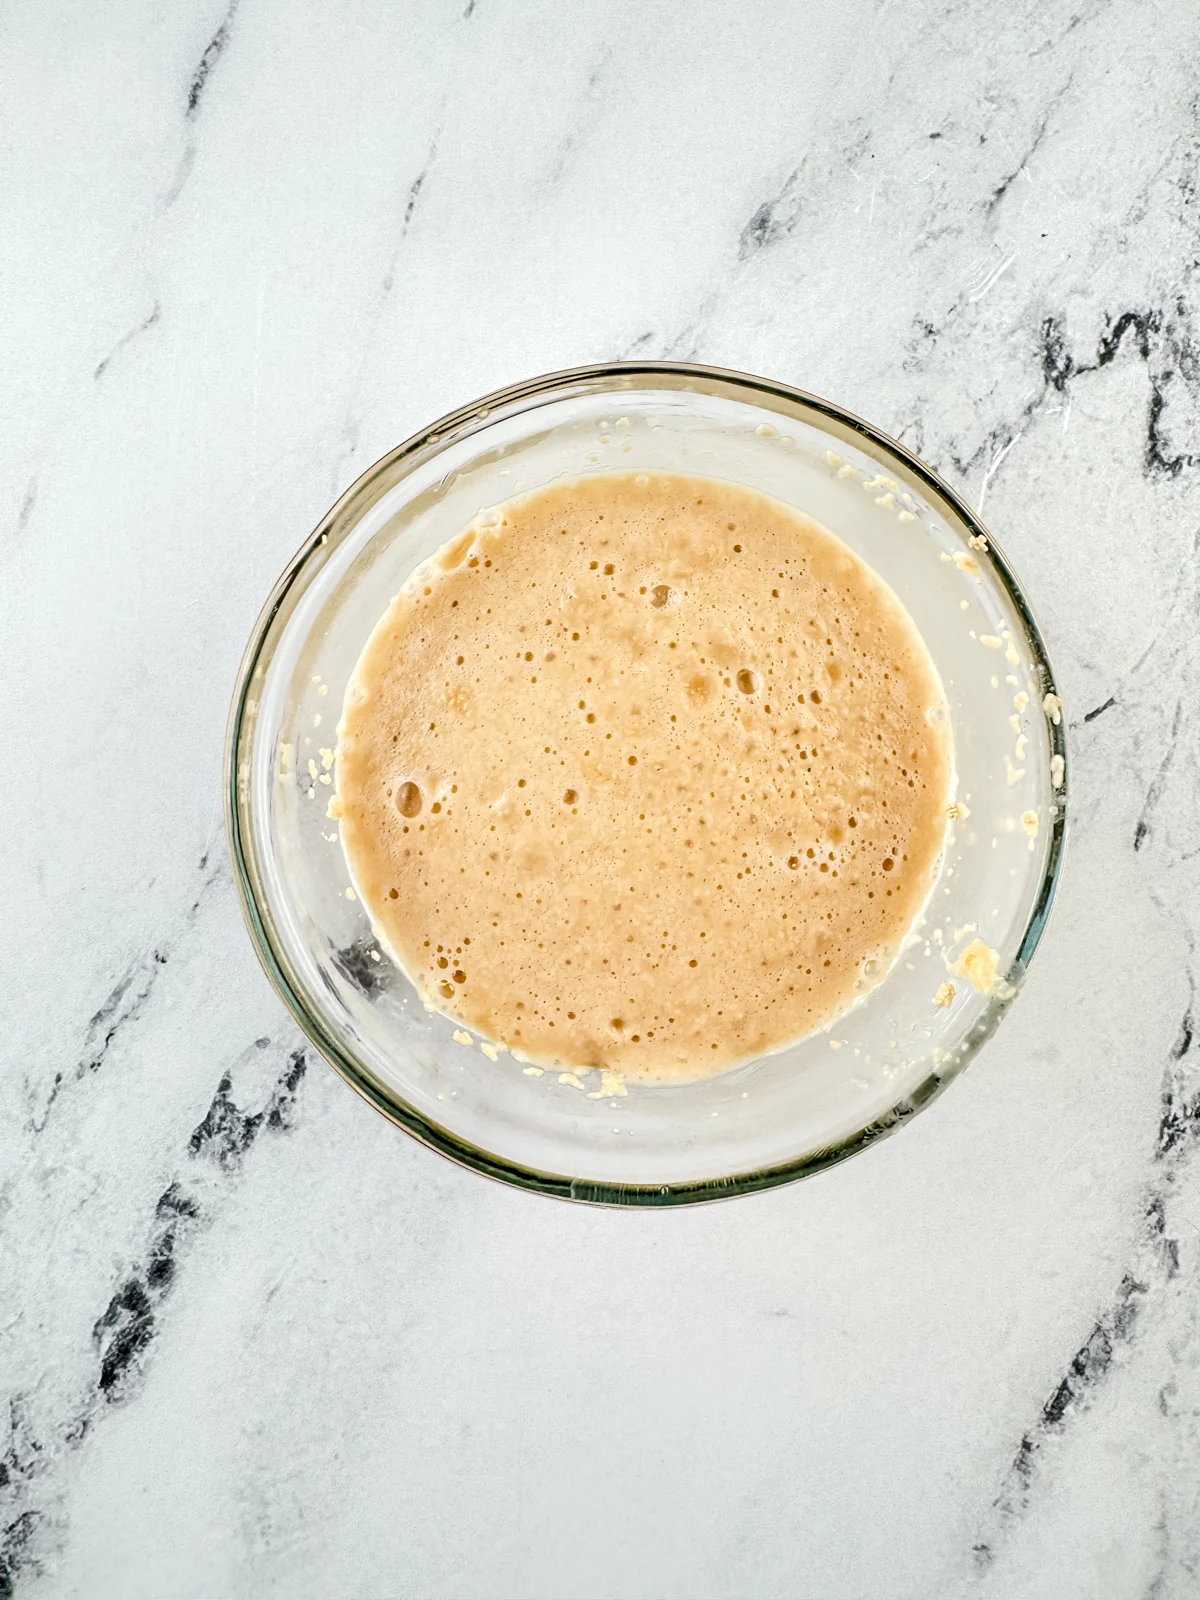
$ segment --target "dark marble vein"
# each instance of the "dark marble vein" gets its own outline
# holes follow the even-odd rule
[[[149,957],[140,958],[129,966],[90,1020],[82,1052],[73,1069],[60,1070],[56,1074],[40,1118],[31,1121],[30,1130],[38,1134],[42,1131],[65,1083],[79,1080],[101,1069],[115,1040],[128,1023],[136,1020],[153,990],[167,958],[160,950],[154,950]]]
[[[1005,176],[993,190],[985,209],[988,216],[993,214],[1022,172],[1026,170],[1045,139],[1051,118],[1069,91],[1072,83],[1072,73],[1061,88],[1054,94],[1038,121],[1025,152],[1012,171]]]
[[[1079,27],[1095,21],[1109,9],[1113,0],[1094,0],[1092,6],[1082,5],[1073,11],[1067,25],[1056,37],[1049,39],[1029,53],[1031,60],[1056,49]]]
[[[30,1397],[18,1391],[9,1400],[9,1444],[0,1466],[0,1600],[10,1600],[19,1574],[39,1572],[34,1535],[62,1531],[63,1517],[53,1494],[38,1494],[39,1483],[47,1479],[64,1453],[79,1447],[110,1405],[131,1400],[143,1380],[148,1353],[159,1334],[163,1306],[175,1287],[186,1246],[200,1229],[211,1223],[227,1189],[211,1175],[226,1179],[236,1173],[263,1130],[282,1131],[291,1127],[298,1093],[308,1065],[304,1049],[291,1050],[276,1073],[264,1104],[252,1113],[238,1104],[233,1085],[241,1070],[270,1047],[270,1039],[258,1039],[221,1078],[205,1116],[191,1134],[180,1169],[156,1201],[141,1258],[122,1275],[92,1329],[95,1373],[68,1415],[48,1436],[38,1436],[30,1419]]]
[[[423,164],[407,190],[401,224],[381,284],[381,300],[385,302],[394,286],[395,274],[402,249],[407,238],[416,213],[421,194],[436,159],[440,134],[440,128],[434,132]]]
[[[418,210],[422,194],[437,156],[440,133],[440,125],[434,132],[421,167],[409,184],[405,194],[401,220],[370,312],[362,344],[365,353],[374,348],[375,336],[393,290],[402,253]],[[357,454],[362,420],[355,415],[355,398],[366,357],[364,353],[355,380],[350,389],[341,430],[341,448],[333,470],[335,493],[343,486],[343,466]]]
[[[279,1129],[289,1126],[299,1084],[306,1070],[306,1057],[302,1051],[295,1051],[276,1081],[266,1105],[253,1114],[243,1111],[232,1096],[233,1083],[230,1074],[223,1076],[205,1117],[193,1132],[188,1145],[190,1154],[214,1160],[221,1168],[228,1170],[238,1167],[264,1127]],[[265,1050],[270,1044],[270,1039],[262,1038],[255,1042],[255,1050]]]
[[[743,228],[739,240],[739,260],[744,261],[790,236],[799,222],[801,214],[801,198],[798,190],[800,167],[795,167],[778,193],[760,204]]]
[[[198,1202],[173,1181],[158,1200],[145,1259],[120,1285],[93,1327],[93,1341],[99,1357],[98,1392],[110,1401],[123,1395],[140,1358],[155,1336],[157,1309],[173,1286],[176,1270],[176,1253],[201,1215]]]
[[[141,334],[153,327],[160,321],[162,312],[161,303],[156,300],[152,310],[144,320],[128,331],[119,339],[109,352],[96,366],[93,376],[94,380],[99,380],[108,369],[116,355]]]
[[[1095,720],[1117,704],[1115,696],[1110,696],[1105,701],[1085,714],[1082,720],[1086,724]]]
[[[185,186],[194,164],[196,152],[194,143],[189,142],[184,149],[170,185],[163,196],[161,204],[164,211],[170,208],[176,201]]]
[[[1164,416],[1167,404],[1166,388],[1176,375],[1169,371],[1159,380],[1152,379],[1145,458],[1145,466],[1148,474],[1158,474],[1173,478],[1177,477],[1185,470],[1196,466],[1200,457],[1188,452],[1171,452],[1165,435]]]
[[[977,1567],[984,1568],[991,1564],[998,1544],[1012,1522],[1028,1509],[1035,1491],[1039,1456],[1049,1441],[1065,1432],[1073,1420],[1087,1408],[1115,1362],[1119,1350],[1131,1344],[1148,1295],[1157,1284],[1135,1274],[1125,1274],[1111,1303],[1099,1316],[1068,1364],[1065,1374],[1043,1404],[1035,1424],[1023,1435],[993,1508],[999,1528],[991,1538],[978,1540],[971,1548]],[[1159,1275],[1161,1280],[1173,1275],[1177,1262],[1177,1247],[1174,1240],[1164,1240],[1170,1262]],[[1158,1219],[1149,1219],[1151,1228],[1158,1228]]]
[[[1194,388],[1200,389],[1200,355],[1190,335],[1188,310],[1180,299],[1169,317],[1159,308],[1133,308],[1107,317],[1092,355],[1078,358],[1068,343],[1062,316],[1044,316],[1038,332],[1037,358],[1041,382],[1013,420],[1006,420],[990,430],[970,457],[962,460],[951,451],[948,458],[960,479],[965,479],[981,465],[990,464],[1033,422],[1050,395],[1068,399],[1073,383],[1112,364],[1127,345],[1146,366],[1150,390],[1144,429],[1143,470],[1148,478],[1175,478],[1200,462],[1200,457],[1170,450],[1166,434],[1167,393],[1178,372]],[[941,331],[927,321],[917,320],[913,326],[915,344],[936,344]],[[914,367],[916,358],[911,354],[905,366]]]
[[[1065,1434],[1073,1421],[1087,1410],[1124,1349],[1133,1345],[1146,1310],[1180,1272],[1179,1242],[1171,1233],[1168,1213],[1175,1171],[1200,1141],[1200,1091],[1187,1058],[1194,1044],[1194,980],[1189,970],[1189,1001],[1163,1071],[1160,1120],[1154,1153],[1157,1175],[1145,1192],[1139,1224],[1138,1256],[1135,1267],[1124,1274],[1109,1305],[1100,1313],[1041,1408],[1037,1419],[1022,1438],[992,1508],[995,1519],[992,1534],[971,1546],[976,1566],[987,1568],[1010,1524],[1029,1508],[1037,1485],[1039,1459],[1050,1441]]]
[[[1200,359],[1190,331],[1190,312],[1182,300],[1177,300],[1169,314],[1160,308],[1129,309],[1107,320],[1092,360],[1075,360],[1067,346],[1061,320],[1053,317],[1044,320],[1041,335],[1043,376],[1048,386],[1063,394],[1074,379],[1100,370],[1113,362],[1129,337],[1136,354],[1146,364],[1150,389],[1145,428],[1144,469],[1146,476],[1175,478],[1198,463],[1199,457],[1187,452],[1171,450],[1166,433],[1167,392],[1179,374],[1194,387],[1200,379]]]
[[[10,1600],[14,1593],[14,1581],[18,1571],[26,1562],[29,1556],[28,1546],[41,1518],[34,1510],[25,1510],[12,1520],[0,1534],[0,1600]]]
[[[611,44],[605,43],[600,49],[590,68],[579,97],[576,122],[567,132],[559,144],[553,160],[549,163],[544,181],[547,187],[553,187],[561,182],[573,157],[581,150],[595,126],[606,104],[605,96],[600,91],[602,83],[611,63],[613,51]]]
[[[1161,1092],[1161,1112],[1155,1152],[1157,1160],[1176,1159],[1200,1137],[1200,1084],[1195,1067],[1188,1060],[1195,1039],[1194,994],[1186,1010],[1163,1077]]]
[[[78,1082],[98,1072],[105,1064],[114,1045],[128,1027],[140,1017],[170,959],[171,947],[164,943],[129,964],[90,1020],[79,1056],[73,1067],[63,1068],[56,1073],[40,1115],[29,1118],[29,1130],[36,1134],[43,1130],[64,1088],[71,1082]],[[224,857],[211,861],[207,850],[198,863],[201,881],[183,923],[184,934],[190,928],[211,887],[225,873]]]
[[[9,1442],[0,1463],[0,1518],[4,1518],[0,1533],[0,1600],[11,1600],[16,1573],[32,1558],[31,1542],[43,1517],[39,1509],[21,1504],[23,1488],[47,1471],[49,1460],[30,1422],[28,1396],[15,1393],[8,1401],[8,1422]]]
[[[633,340],[629,346],[617,353],[616,357],[618,361],[632,360],[636,357],[649,357],[657,335],[651,330],[643,333]]]
[[[18,532],[23,531],[28,524],[36,505],[38,493],[38,480],[36,475],[29,480],[19,513],[17,526]]]
[[[663,352],[664,359],[687,362],[700,358],[700,338],[714,314],[722,297],[720,289],[716,289],[706,295],[690,321],[666,346]]]
[[[186,115],[190,118],[197,116],[211,73],[229,45],[232,25],[241,0],[230,0],[230,4],[222,21],[202,55],[190,83],[187,98]]]
[[[1140,851],[1151,830],[1151,820],[1160,800],[1175,757],[1184,701],[1181,695],[1176,704],[1166,750],[1153,780],[1149,788],[1135,829],[1133,845],[1135,851]]]

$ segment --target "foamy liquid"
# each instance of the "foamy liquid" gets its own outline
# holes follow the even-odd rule
[[[929,893],[943,849],[953,759],[940,682],[923,640],[891,589],[832,534],[790,507],[737,485],[684,475],[596,475],[547,487],[500,507],[447,546],[393,601],[367,642],[348,688],[338,740],[334,805],[352,878],[382,940],[430,1003],[467,1026],[542,1063],[608,1068],[631,1078],[674,1080],[710,1074],[820,1029],[886,973]]]

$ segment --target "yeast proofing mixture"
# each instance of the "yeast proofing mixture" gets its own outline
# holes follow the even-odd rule
[[[837,538],[792,508],[740,486],[685,475],[602,475],[555,483],[492,511],[442,550],[394,600],[368,640],[349,685],[338,739],[333,806],[353,881],[383,943],[432,1005],[489,1038],[544,1064],[608,1068],[631,1079],[680,1080],[714,1072],[818,1030],[885,973],[929,893],[942,850],[952,762],[942,691],[925,645],[894,593]]]

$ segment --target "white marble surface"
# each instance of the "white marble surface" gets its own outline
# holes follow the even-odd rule
[[[1200,1593],[1200,1055],[1192,1023],[1200,901],[1198,643],[1200,13],[1189,0],[622,1],[598,8],[547,0],[124,0],[9,5],[1,53],[0,635],[9,792],[2,945],[0,1126],[0,1596],[532,1598],[1159,1599]],[[441,411],[521,375],[628,354],[695,358],[764,372],[839,400],[905,439],[980,504],[1035,599],[1068,701],[1074,756],[1070,857],[1047,938],[1014,1014],[962,1081],[897,1138],[821,1178],[759,1198],[667,1215],[603,1213],[525,1197],[457,1170],[390,1129],[305,1049],[257,966],[241,926],[219,826],[220,744],[239,652],[270,583],[333,497],[381,452]]]

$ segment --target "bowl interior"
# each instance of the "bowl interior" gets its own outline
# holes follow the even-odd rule
[[[782,1181],[856,1150],[926,1103],[992,1032],[1018,989],[1049,906],[1063,836],[1063,729],[1042,712],[1052,682],[1036,629],[1008,568],[968,511],[916,460],[851,417],[808,397],[737,375],[664,367],[589,369],[521,386],[454,417],[380,461],[340,501],[275,590],[248,651],[230,730],[231,832],[250,924],[266,966],[305,1029],[335,1066],[390,1116],[450,1155],[510,1181],[575,1197],[634,1203],[701,1198]],[[631,1085],[621,1098],[603,1092],[598,1072],[572,1083],[454,1042],[455,1023],[427,1010],[375,940],[365,909],[353,899],[335,824],[325,815],[343,690],[368,634],[407,575],[482,509],[566,474],[678,470],[740,482],[796,506],[837,534],[890,583],[923,634],[944,683],[953,727],[958,797],[970,814],[953,824],[939,878],[921,923],[887,977],[826,1031],[718,1077],[669,1087]],[[1003,982],[985,997],[947,967],[976,934],[999,953]],[[948,977],[956,990],[949,1006],[933,999]]]

